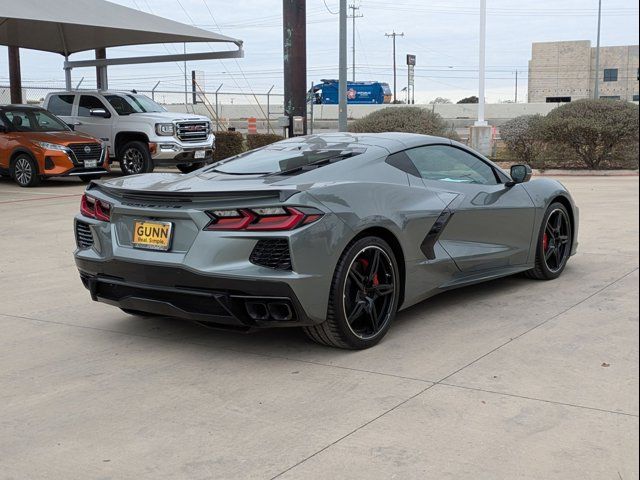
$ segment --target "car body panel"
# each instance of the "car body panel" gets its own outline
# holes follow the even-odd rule
[[[402,309],[447,289],[532,269],[537,236],[544,211],[557,196],[566,199],[577,222],[577,210],[567,191],[558,182],[539,180],[507,187],[508,174],[487,160],[502,181],[495,186],[423,180],[386,162],[390,155],[418,146],[453,143],[445,139],[398,133],[385,134],[331,134],[300,137],[280,142],[273,148],[361,149],[358,155],[294,174],[257,174],[243,175],[223,173],[225,161],[189,174],[143,174],[93,183],[86,193],[111,204],[111,224],[77,216],[75,221],[88,224],[93,232],[94,245],[76,250],[75,258],[86,285],[105,276],[127,282],[126,274],[118,275],[119,265],[130,264],[161,271],[165,267],[169,278],[162,278],[163,288],[195,287],[180,283],[187,275],[197,275],[199,289],[202,276],[223,291],[214,293],[229,299],[260,294],[272,288],[275,293],[285,292],[300,311],[295,325],[318,324],[326,319],[333,274],[343,252],[355,239],[367,235],[381,236],[391,244],[401,265],[403,288]],[[294,230],[270,232],[204,230],[212,218],[205,212],[222,209],[245,209],[275,206],[302,208],[311,207],[324,214],[318,221]],[[133,249],[131,242],[135,220],[170,221],[176,229],[170,252]],[[250,257],[260,240],[286,239],[291,258],[291,270],[279,270],[251,263]],[[158,279],[135,274],[136,279],[154,284]],[[257,326],[251,322],[239,321],[246,326]],[[140,305],[149,309],[148,299]]]

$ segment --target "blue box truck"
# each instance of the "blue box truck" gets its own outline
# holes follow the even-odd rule
[[[357,82],[347,82],[347,100],[348,104],[386,104],[391,103],[392,97],[391,89],[387,83],[372,81],[361,81]],[[338,85],[338,80],[329,80],[323,79],[320,84],[314,85],[312,93],[314,103],[319,104],[339,104]]]

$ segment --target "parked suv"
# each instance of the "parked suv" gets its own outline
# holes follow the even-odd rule
[[[106,147],[98,140],[86,134],[75,132],[63,121],[42,108],[23,105],[0,105],[0,176],[10,176],[22,187],[36,186],[43,178],[58,176],[76,176],[85,182],[95,179],[107,173],[109,168]]]
[[[146,96],[133,92],[101,91],[74,91],[54,92],[47,95],[44,102],[44,107],[74,126],[76,130],[96,136],[107,144],[110,157],[117,159],[124,175],[150,172],[158,165],[171,165],[186,173],[201,167],[213,160],[214,137],[210,120],[206,117],[197,115],[169,112]]]

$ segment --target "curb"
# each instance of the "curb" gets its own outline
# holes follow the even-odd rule
[[[549,169],[543,170],[533,169],[533,175],[538,176],[582,176],[589,177],[593,176],[604,177],[639,177],[639,170],[582,170],[558,169]]]

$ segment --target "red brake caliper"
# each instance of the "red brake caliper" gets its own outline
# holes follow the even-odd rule
[[[547,251],[549,244],[549,240],[548,235],[545,231],[543,238],[543,251]]]
[[[369,264],[369,261],[366,259],[359,259],[359,261],[363,267],[363,270],[366,270]],[[377,272],[376,272],[373,278],[373,285],[375,286],[379,285],[379,281]]]

